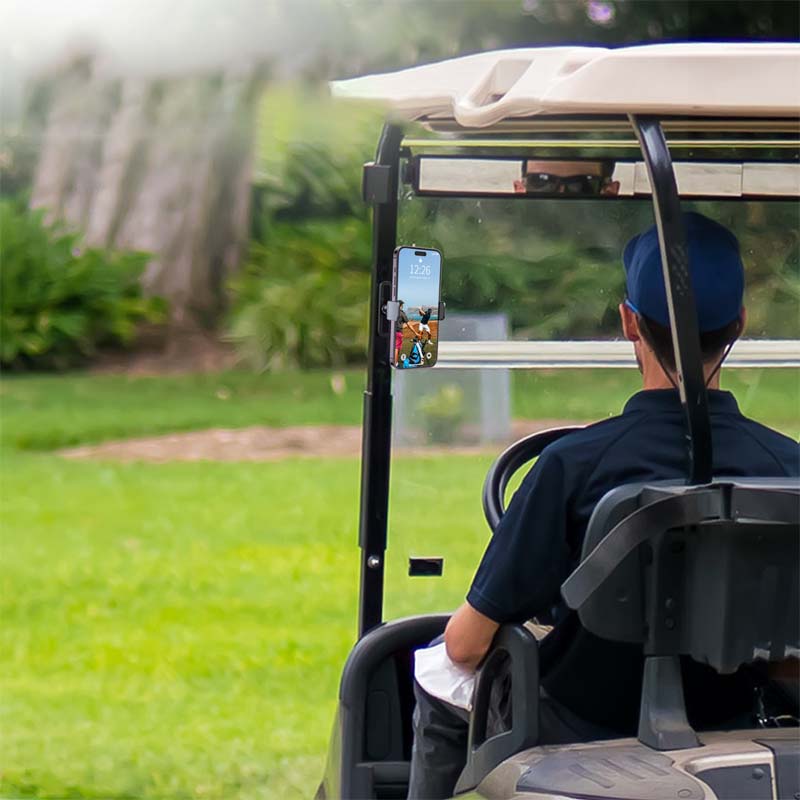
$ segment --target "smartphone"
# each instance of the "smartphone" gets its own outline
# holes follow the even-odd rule
[[[394,251],[392,299],[399,303],[398,319],[393,322],[390,359],[392,366],[399,369],[430,367],[436,363],[438,353],[441,268],[441,253],[436,249],[401,246]]]

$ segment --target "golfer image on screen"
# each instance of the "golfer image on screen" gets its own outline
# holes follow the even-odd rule
[[[423,345],[428,344],[432,338],[432,333],[429,324],[433,311],[433,309],[429,307],[427,308],[419,307],[420,318],[419,325],[419,335],[421,339],[423,333],[427,333],[427,338],[423,341]]]

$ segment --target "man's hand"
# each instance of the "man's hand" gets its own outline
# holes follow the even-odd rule
[[[476,610],[466,602],[452,615],[445,632],[445,643],[448,656],[452,661],[466,668],[475,669],[486,654],[500,625]]]

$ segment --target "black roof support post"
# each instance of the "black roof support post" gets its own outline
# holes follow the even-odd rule
[[[647,168],[652,192],[655,218],[658,234],[677,372],[677,383],[686,419],[686,444],[688,452],[688,483],[694,485],[708,483],[712,477],[712,448],[711,431],[696,308],[689,269],[688,253],[681,215],[680,202],[670,154],[659,120],[651,117],[631,115],[630,119],[637,135]]]
[[[361,551],[358,633],[359,639],[383,621],[384,558],[387,538],[391,444],[391,419],[392,407],[390,354],[390,330],[382,308],[388,299],[387,287],[391,287],[393,254],[396,244],[399,155],[403,132],[400,127],[387,123],[384,127],[379,141],[375,162],[364,166],[364,200],[373,204],[373,256],[369,321],[369,339],[367,385],[364,398],[362,427],[361,490],[359,529],[359,544]]]

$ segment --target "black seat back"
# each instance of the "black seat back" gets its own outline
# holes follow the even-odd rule
[[[677,656],[683,654],[722,673],[733,673],[740,665],[759,659],[775,661],[800,653],[800,623],[798,585],[798,560],[800,556],[800,482],[790,479],[740,479],[690,487],[666,483],[626,486],[610,491],[598,504],[587,528],[581,564],[561,588],[568,607],[576,609],[582,626],[593,635],[616,642],[640,643],[652,664],[646,667],[642,699],[653,726],[675,703],[686,722]],[[677,738],[643,730],[643,719],[640,715],[639,735],[657,746],[690,746],[692,738],[685,729]],[[648,685],[648,668],[653,672]]]

